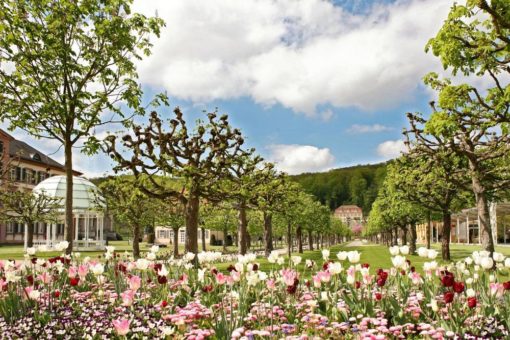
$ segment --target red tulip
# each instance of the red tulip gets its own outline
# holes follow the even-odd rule
[[[168,305],[168,302],[165,300],[164,299],[161,303],[161,307],[164,308]]]
[[[506,281],[508,282],[504,282],[503,285],[504,289],[506,290],[510,290],[510,281]]]
[[[451,273],[447,271],[446,270],[444,274],[441,278],[441,281],[444,287],[452,287],[455,281],[454,278],[453,273]]]
[[[453,293],[449,291],[447,292],[445,292],[443,297],[444,297],[445,304],[446,303],[451,303],[453,301],[454,297],[454,293]]]
[[[469,297],[467,300],[468,307],[472,309],[473,308],[475,308],[477,304],[477,300],[476,297]]]
[[[34,279],[32,275],[30,275],[26,276],[26,278],[27,282],[31,284],[32,286],[34,282]]]
[[[158,278],[157,279],[159,284],[166,284],[167,282],[167,277],[165,276],[158,276]]]
[[[464,283],[460,282],[454,282],[453,286],[453,290],[457,293],[459,294],[465,291],[465,287]]]
[[[56,290],[53,295],[54,295],[55,298],[59,298],[60,296],[60,291]]]
[[[385,285],[386,281],[386,280],[382,278],[378,278],[380,279],[377,279],[377,284],[379,287],[383,287]]]
[[[73,277],[75,278],[70,278],[70,285],[73,286],[77,286],[80,280],[80,278],[78,277]]]
[[[380,301],[382,298],[382,294],[380,293],[375,293],[375,297],[377,301]]]
[[[363,263],[365,264],[362,264],[362,268],[368,268],[371,266],[367,263]]]
[[[360,281],[356,281],[355,284],[356,289],[359,289],[361,286],[361,282]]]

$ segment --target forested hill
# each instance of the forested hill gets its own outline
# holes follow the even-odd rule
[[[315,173],[308,173],[292,176],[306,191],[312,194],[324,204],[328,205],[332,210],[343,204],[354,204],[362,207],[364,214],[367,216],[372,204],[385,177],[387,163],[378,163],[380,164],[361,165],[331,170],[327,172]]]

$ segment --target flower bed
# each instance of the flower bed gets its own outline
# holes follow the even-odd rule
[[[369,264],[360,264],[359,252],[339,252],[334,260],[327,249],[323,251],[323,263],[317,263],[307,260],[303,270],[300,256],[294,256],[287,262],[276,252],[269,257],[273,269],[268,272],[259,271],[256,255],[239,256],[226,272],[220,272],[213,266],[220,257],[218,253],[187,254],[181,259],[158,259],[158,248],[154,247],[144,258],[135,261],[126,254],[118,254],[110,247],[101,261],[76,255],[71,258],[62,256],[46,260],[38,259],[31,249],[23,261],[0,261],[0,327],[3,339],[20,338],[94,339],[113,338],[224,339],[284,338],[291,339],[357,338],[366,339],[403,338],[453,338],[461,335],[465,338],[507,338],[509,334],[510,310],[510,281],[499,280],[509,271],[510,260],[497,253],[476,252],[462,261],[442,267],[434,259],[438,252],[420,249],[418,254],[431,260],[424,264],[423,275],[419,274],[406,258],[407,247],[391,248],[393,268],[370,271]],[[192,264],[195,259],[200,264],[197,270]]]

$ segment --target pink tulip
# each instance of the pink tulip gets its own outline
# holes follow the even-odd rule
[[[267,288],[271,290],[275,289],[276,283],[275,285],[275,280],[271,279],[267,280],[266,284]]]
[[[40,279],[43,284],[48,284],[50,283],[52,278],[51,277],[47,272],[42,272],[38,277],[39,281]]]
[[[82,280],[84,280],[87,274],[89,269],[87,265],[80,265],[78,268],[78,274]]]
[[[112,322],[118,335],[120,336],[124,336],[128,334],[130,330],[130,323],[131,321],[127,319],[117,319]]]
[[[504,288],[503,284],[497,283],[490,283],[490,291],[491,295],[496,295],[497,297],[501,297],[503,294],[505,289]]]
[[[288,269],[283,269],[281,272],[281,274],[286,285],[289,286],[293,286],[297,277],[297,273],[295,271]]]
[[[322,283],[321,276],[318,274],[312,277],[315,289],[316,288],[320,288]]]
[[[78,273],[78,271],[77,267],[73,266],[69,267],[68,273],[68,277],[71,278],[76,277]]]
[[[125,292],[121,293],[121,297],[124,306],[131,306],[133,302],[135,292],[131,290],[126,290]]]
[[[221,273],[216,274],[216,280],[219,285],[223,285],[226,281],[226,277],[223,273],[219,272]]]
[[[129,286],[132,291],[136,292],[141,286],[141,278],[138,276],[131,276],[129,279]]]
[[[240,273],[236,271],[232,271],[231,274],[231,278],[232,276],[233,281],[238,282],[239,282],[241,278]]]

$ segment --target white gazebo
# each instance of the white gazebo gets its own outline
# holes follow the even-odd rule
[[[73,248],[78,250],[93,249],[103,250],[105,246],[103,229],[104,227],[104,213],[106,206],[105,201],[98,189],[93,183],[86,179],[81,177],[73,177],[73,214],[74,236]],[[44,192],[45,195],[62,199],[62,204],[65,204],[66,190],[66,176],[53,176],[39,183],[33,190],[35,194]],[[57,228],[63,230],[62,224],[48,224],[46,228],[46,240],[33,241],[36,245],[44,245],[49,248],[53,248],[56,244],[64,239],[63,232],[57,234]],[[62,221],[64,221],[64,209],[62,209]]]

